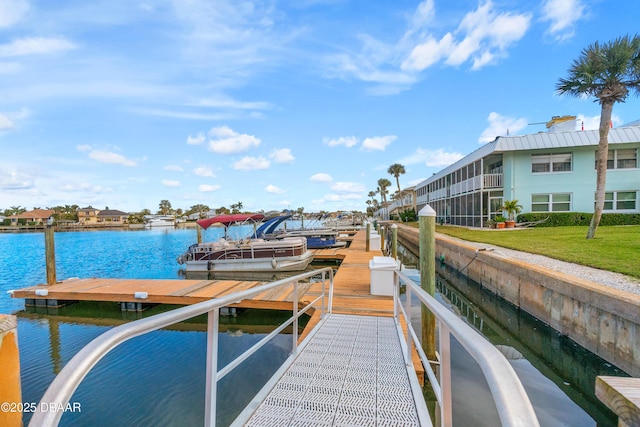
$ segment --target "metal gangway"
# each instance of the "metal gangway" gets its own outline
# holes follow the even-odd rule
[[[447,427],[452,425],[450,339],[452,334],[478,363],[487,381],[503,426],[539,427],[534,410],[511,365],[497,349],[400,271],[394,272],[394,317],[369,316],[332,313],[333,283],[333,270],[328,267],[270,283],[215,299],[187,306],[115,327],[90,342],[68,362],[43,395],[41,402],[56,402],[64,407],[87,374],[106,354],[128,339],[208,313],[205,406],[205,427],[215,426],[217,383],[224,377],[286,328],[292,326],[292,351],[281,367],[235,420],[233,425],[266,426],[305,425],[424,426],[438,425]],[[293,287],[293,312],[290,318],[224,367],[218,368],[218,332],[220,309],[237,302],[279,287]],[[411,354],[413,343],[419,342],[409,320],[413,298],[417,298],[436,318],[438,333],[438,360],[428,360],[420,345],[416,346],[437,401],[436,413],[429,415],[414,369]],[[319,296],[300,310],[298,289],[301,281],[319,275],[322,290]],[[298,343],[298,318],[312,309],[321,311],[321,320],[302,342]],[[30,427],[57,426],[64,411],[42,411],[39,404],[29,423]],[[404,306],[400,301],[400,285],[407,286]]]

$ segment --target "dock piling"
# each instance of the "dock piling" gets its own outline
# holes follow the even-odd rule
[[[370,243],[371,225],[368,223],[367,222],[366,229],[366,236],[365,251],[368,252],[370,251]]]
[[[45,247],[46,269],[47,284],[50,285],[57,283],[56,275],[55,252],[54,234],[54,230],[51,225],[47,225],[44,232],[45,240]]]
[[[391,249],[391,257],[397,260],[398,259],[397,252],[397,246],[398,242],[397,238],[398,228],[397,224],[393,224],[391,227],[392,232]]]
[[[419,211],[419,255],[421,286],[428,294],[435,297],[435,212],[428,204]],[[436,341],[435,326],[435,317],[424,305],[422,308],[422,346],[429,360],[435,360]]]

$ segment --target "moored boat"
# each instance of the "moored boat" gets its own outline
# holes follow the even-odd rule
[[[176,222],[174,215],[145,215],[144,217],[145,223],[145,227],[149,228],[156,227],[174,227]]]
[[[192,244],[184,254],[177,258],[178,263],[185,265],[187,272],[194,271],[239,271],[296,271],[303,270],[309,265],[313,258],[312,252],[308,250],[306,238],[302,237],[291,237],[275,240],[267,240],[259,237],[261,233],[260,228],[246,238],[238,240],[229,239],[226,231],[231,224],[253,222],[261,220],[265,217],[260,214],[236,214],[232,215],[220,215],[207,219],[197,221],[198,225],[205,229],[214,224],[222,224],[225,228],[225,237],[213,242]]]
[[[280,224],[292,216],[290,214],[278,217],[272,218],[273,223],[269,227],[265,228],[262,234],[258,234],[259,237],[269,240],[275,240],[296,237],[304,237],[307,241],[307,247],[310,249],[316,249],[337,248],[346,246],[346,242],[338,240],[338,231],[327,227],[315,228],[281,229],[276,229]]]

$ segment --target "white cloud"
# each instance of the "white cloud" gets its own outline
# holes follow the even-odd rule
[[[585,13],[585,6],[581,0],[547,0],[542,7],[542,16],[541,20],[544,22],[548,21],[551,25],[546,32],[551,35],[558,41],[563,41],[574,36],[574,29],[576,22],[583,18]]]
[[[359,142],[358,138],[354,136],[346,136],[348,137],[330,138],[327,137],[323,138],[323,143],[331,147],[342,145],[349,148],[355,145]]]
[[[334,179],[328,174],[324,173],[316,173],[310,177],[310,181],[317,182],[321,182],[325,183],[330,182]]]
[[[270,162],[266,158],[262,157],[254,157],[246,156],[233,164],[233,168],[237,170],[245,170],[243,171],[266,169],[270,167]]]
[[[265,191],[269,193],[276,194],[280,194],[285,193],[285,190],[282,189],[276,186],[270,184],[265,187]]]
[[[522,118],[517,119],[512,117],[503,116],[495,112],[491,112],[488,117],[489,125],[482,133],[479,139],[478,138],[479,143],[485,143],[493,141],[496,137],[501,136],[516,134],[521,130],[525,128],[528,124],[526,119]]]
[[[95,185],[86,182],[82,182],[74,183],[76,182],[62,185],[59,187],[60,191],[72,193],[81,192],[88,192],[92,194],[96,194],[113,193],[113,189],[106,187]]]
[[[506,49],[512,44],[520,40],[530,27],[531,19],[531,14],[519,14],[507,12],[497,13],[493,8],[493,3],[489,0],[479,6],[476,10],[465,15],[455,34],[463,34],[464,38],[460,42],[454,43],[453,48],[446,61],[447,64],[457,66],[472,58],[473,62],[472,69],[478,69],[491,62],[493,58],[506,56]]]
[[[14,128],[16,122],[25,118],[29,115],[28,110],[24,109],[16,112],[10,112],[3,114],[0,113],[0,131]]]
[[[350,182],[337,182],[333,184],[330,187],[332,191],[339,193],[345,193],[362,192],[366,190],[363,184]]]
[[[163,179],[161,182],[163,186],[174,188],[179,187],[180,185],[180,181],[173,180],[169,180]]]
[[[234,100],[225,96],[220,96],[216,98],[211,98],[201,99],[189,105],[201,107],[218,108],[249,110],[261,110],[270,109],[274,106],[267,102],[262,102],[240,101]]]
[[[351,200],[358,200],[363,198],[364,197],[360,194],[352,193],[348,193],[344,194],[331,194],[325,195],[324,199],[325,201],[334,202],[339,202]]]
[[[35,177],[29,172],[17,169],[5,170],[3,167],[0,171],[0,189],[5,190],[21,190],[30,189],[35,187]]]
[[[216,176],[211,169],[211,168],[204,166],[199,166],[194,169],[194,174],[199,176],[206,177],[214,177]]]
[[[76,150],[83,152],[88,152],[88,157],[92,159],[101,163],[110,164],[119,164],[125,166],[137,166],[137,162],[133,160],[128,159],[124,156],[120,154],[111,151],[99,150],[95,149],[89,145],[78,145]]]
[[[414,153],[404,158],[399,160],[399,163],[404,165],[417,164],[422,163],[429,167],[440,167],[447,166],[464,157],[464,155],[458,152],[448,152],[441,148],[434,150],[418,148]]]
[[[389,135],[387,136],[376,137],[366,138],[363,142],[361,148],[367,151],[371,151],[375,150],[384,151],[388,145],[392,142],[398,138],[394,135]]]
[[[27,13],[30,7],[28,2],[25,0],[5,0],[0,2],[0,28],[8,27],[20,21],[23,16]]]
[[[576,121],[576,130],[582,129],[583,125],[585,130],[595,130],[599,129],[600,123],[600,115],[588,117],[582,114],[578,114]],[[618,125],[623,124],[620,118],[613,113],[611,119],[614,125]]]
[[[198,145],[204,143],[206,140],[206,136],[202,133],[200,133],[195,136],[193,136],[189,135],[187,139],[187,144],[192,145]]]
[[[454,43],[452,34],[448,33],[442,39],[437,40],[431,36],[424,42],[414,47],[411,52],[408,58],[402,63],[401,68],[405,70],[414,71],[421,71],[427,68],[445,58],[452,48]]]
[[[184,171],[182,167],[178,165],[168,165],[163,168],[166,170],[177,172],[182,172]]]
[[[198,191],[203,192],[211,192],[219,190],[222,187],[219,185],[211,185],[203,184],[198,187]]]
[[[0,114],[0,130],[10,129],[14,127],[14,125],[12,121],[6,116],[2,114]]]
[[[226,126],[213,127],[209,132],[211,139],[209,142],[209,149],[214,152],[220,154],[233,154],[248,151],[248,150],[261,144],[261,140],[252,135],[238,133]]]
[[[7,57],[22,56],[38,54],[49,54],[73,49],[77,48],[74,44],[63,38],[51,38],[33,37],[14,40],[10,43],[0,44],[0,57]]]
[[[283,149],[274,149],[269,156],[272,159],[277,163],[290,163],[294,161],[295,157],[291,154],[291,150],[287,148]]]

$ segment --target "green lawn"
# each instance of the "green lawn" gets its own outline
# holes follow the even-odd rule
[[[480,242],[512,249],[539,254],[562,260],[625,274],[633,277],[640,278],[640,226],[602,226],[598,228],[595,239],[586,240],[587,227],[555,227],[506,230],[470,229],[451,226],[437,226],[435,231],[469,241]],[[411,225],[417,226],[417,222]]]

